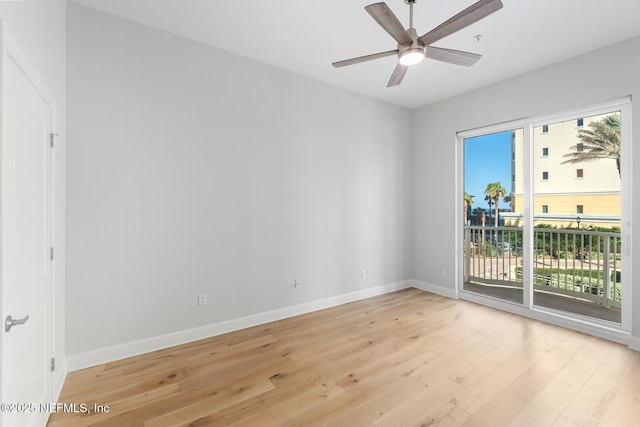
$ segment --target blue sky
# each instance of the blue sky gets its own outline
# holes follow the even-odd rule
[[[511,131],[504,132],[464,139],[464,188],[467,193],[474,196],[472,209],[478,207],[488,209],[488,204],[484,199],[484,191],[489,183],[500,181],[509,194],[511,190]],[[498,205],[501,209],[509,206],[503,202]]]

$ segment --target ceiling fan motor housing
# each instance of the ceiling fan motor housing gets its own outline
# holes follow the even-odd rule
[[[416,32],[415,28],[409,28],[407,32],[411,38],[412,42],[411,44],[403,44],[405,45],[398,44],[398,50],[399,62],[403,65],[413,65],[421,62],[424,58],[426,50],[424,44],[418,40],[417,32]]]

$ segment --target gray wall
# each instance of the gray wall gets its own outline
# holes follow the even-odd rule
[[[383,285],[410,278],[411,112],[338,89],[294,74],[70,3],[68,19],[69,144],[68,165],[68,219],[67,354],[76,354]],[[197,308],[197,294],[208,293],[209,305]],[[294,279],[302,280],[302,288],[293,289]],[[362,281],[360,270],[367,269],[367,277]]]
[[[456,224],[455,199],[455,138],[456,132],[542,114],[550,114],[576,108],[582,108],[627,95],[640,96],[640,38],[635,38],[584,55],[440,102],[414,111],[413,178],[414,187],[413,200],[413,278],[451,290],[455,288],[454,280],[455,244],[452,234]],[[633,320],[633,335],[640,339],[640,290],[635,286],[632,305],[637,308]],[[640,212],[640,187],[636,186],[632,190],[633,212]],[[640,130],[640,107],[633,110],[633,127]],[[640,149],[633,152],[632,164],[638,164]],[[640,251],[635,251],[633,265],[640,265]],[[636,242],[640,236],[637,229],[631,234]],[[443,277],[442,268],[451,273]],[[437,197],[433,196],[437,188]]]
[[[57,118],[56,124],[59,135],[57,143],[56,155],[55,241],[58,255],[55,264],[55,285],[53,299],[54,328],[53,335],[54,355],[60,363],[65,361],[65,241],[65,191],[66,100],[66,0],[52,0],[48,1],[0,1],[0,18],[15,37],[25,54],[36,69],[56,101]],[[64,364],[58,368],[59,375],[54,379],[56,388],[60,386],[63,379]]]

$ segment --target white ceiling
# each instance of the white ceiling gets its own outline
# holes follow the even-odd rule
[[[432,60],[426,60],[410,69],[401,85],[387,89],[386,84],[397,62],[394,56],[338,69],[332,67],[331,62],[397,48],[396,43],[369,15],[363,7],[377,0],[245,0],[241,1],[217,0],[73,0],[79,3],[140,23],[229,51],[343,88],[409,108],[416,108],[620,41],[640,34],[640,0],[503,0],[504,8],[473,25],[433,45],[478,53],[484,57],[471,68],[457,66]],[[414,8],[414,25],[420,36],[477,0],[419,0]],[[408,28],[409,8],[402,0],[386,0],[387,4]],[[473,37],[478,34],[484,35],[478,43]]]

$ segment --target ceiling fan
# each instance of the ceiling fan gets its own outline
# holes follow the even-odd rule
[[[490,15],[503,7],[501,0],[481,0],[465,9],[422,36],[418,37],[417,32],[413,25],[413,5],[418,0],[404,0],[410,7],[410,27],[406,30],[384,1],[366,6],[365,9],[381,27],[387,31],[398,43],[397,49],[336,62],[332,64],[336,68],[368,61],[394,55],[398,55],[398,63],[386,87],[396,86],[401,83],[409,67],[422,61],[425,57],[458,65],[471,66],[482,57],[478,54],[456,50],[433,47],[432,44]]]

